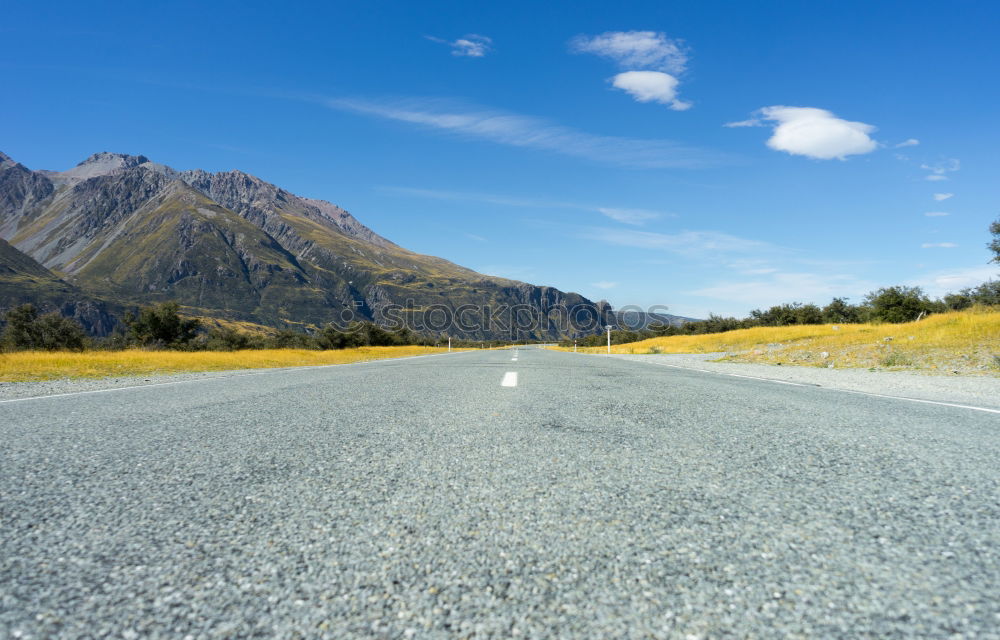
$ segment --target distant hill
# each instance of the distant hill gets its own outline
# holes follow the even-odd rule
[[[113,330],[118,323],[120,310],[117,306],[98,299],[61,280],[37,262],[0,238],[0,313],[23,304],[30,303],[43,313],[55,311],[78,320],[89,332],[98,335],[105,335]]]
[[[645,329],[655,325],[668,325],[679,326],[687,322],[699,321],[698,319],[661,313],[653,313],[633,311],[616,311],[614,315],[616,327],[621,329],[636,330]]]
[[[614,313],[606,303],[595,303],[578,294],[480,274],[440,258],[414,253],[375,233],[344,210],[328,202],[303,198],[244,172],[178,171],[140,156],[98,152],[68,171],[33,171],[0,153],[0,236],[47,271],[53,280],[96,299],[129,306],[176,299],[190,314],[281,327],[317,327],[351,317],[385,322],[384,311],[389,304],[426,332],[482,339],[519,338],[554,339],[571,333],[551,321],[517,333],[500,321],[488,325],[440,327],[440,318],[464,307],[522,307],[539,313],[557,305],[581,310],[605,324]],[[40,289],[25,286],[22,298]]]

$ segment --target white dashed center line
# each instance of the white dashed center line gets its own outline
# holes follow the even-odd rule
[[[506,372],[501,383],[501,386],[506,387],[516,387],[518,382],[518,372]]]

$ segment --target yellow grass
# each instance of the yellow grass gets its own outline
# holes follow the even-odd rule
[[[343,364],[363,361],[447,352],[447,348],[408,346],[396,347],[365,347],[341,350],[319,351],[291,349],[251,350],[228,352],[188,352],[128,350],[123,351],[59,352],[38,352],[34,351],[0,354],[0,382],[39,380],[58,378],[90,378],[265,368]]]
[[[612,346],[612,353],[631,354],[709,353],[726,352],[726,360],[790,365],[942,370],[970,373],[1000,373],[1000,307],[981,307],[965,311],[936,314],[917,322],[898,324],[858,324],[763,327],[707,335],[662,337]],[[579,349],[585,353],[606,353],[606,347]]]

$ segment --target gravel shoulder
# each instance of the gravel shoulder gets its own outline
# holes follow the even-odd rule
[[[1000,378],[932,374],[902,371],[871,371],[864,369],[831,369],[812,367],[763,365],[712,361],[726,355],[723,353],[708,354],[631,355],[613,354],[609,357],[658,365],[667,365],[726,374],[744,375],[850,391],[879,394],[1000,409]]]

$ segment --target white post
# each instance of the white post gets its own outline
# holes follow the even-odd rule
[[[451,343],[452,341],[450,336],[449,335],[448,342],[448,352],[450,353],[452,349]]]
[[[574,353],[578,352],[577,351],[577,342],[578,341],[574,340]]]
[[[611,325],[607,325],[607,353],[610,354],[611,352],[611,333],[612,327]]]

